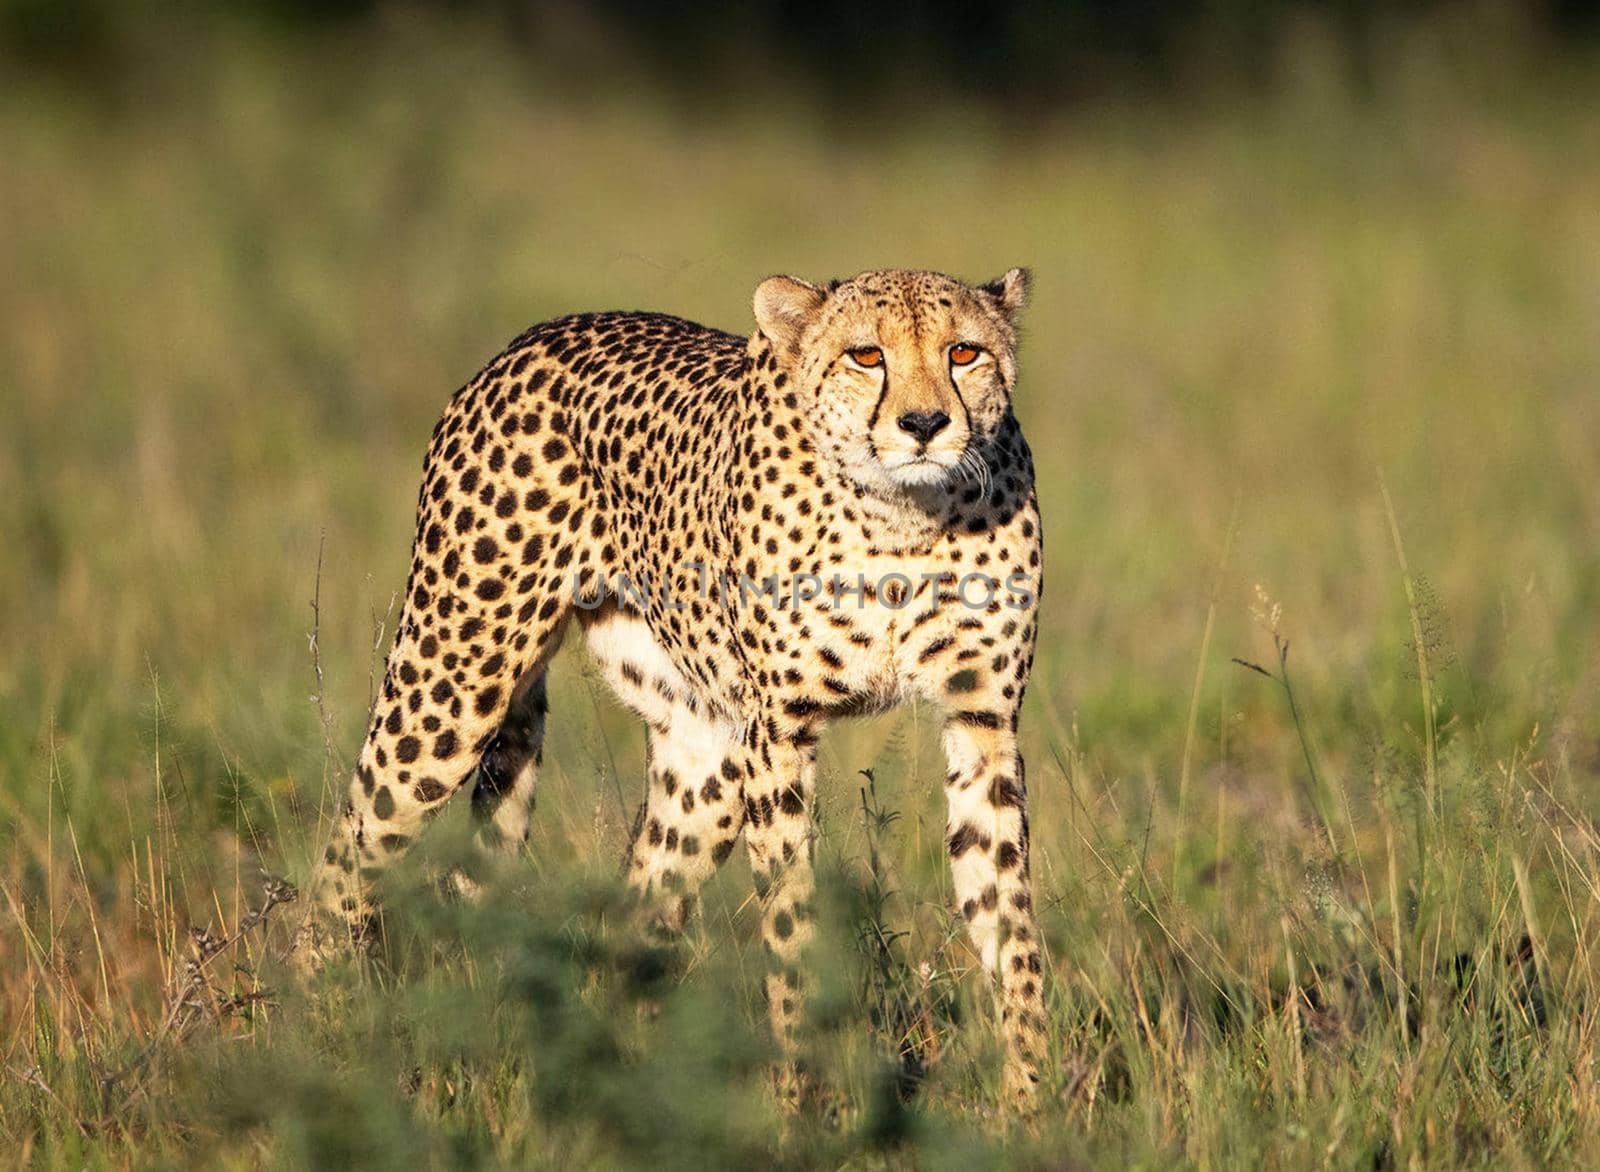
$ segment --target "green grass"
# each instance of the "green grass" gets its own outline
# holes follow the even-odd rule
[[[1600,1158],[1594,955],[1600,764],[1600,264],[1600,84],[1552,67],[1465,85],[1459,60],[1413,46],[1358,100],[1309,52],[1281,92],[1150,110],[1095,108],[1017,129],[998,115],[936,104],[913,117],[817,122],[797,100],[706,120],[630,98],[562,100],[480,33],[396,20],[312,44],[203,28],[148,65],[149,95],[116,108],[23,78],[0,95],[0,534],[0,1151],[43,1165],[820,1166],[1584,1166]],[[1040,654],[1025,716],[1040,917],[1050,951],[1053,1053],[1042,1107],[1031,1121],[998,1118],[996,1047],[981,980],[947,908],[938,750],[928,711],[837,727],[823,745],[824,973],[810,1045],[837,1098],[831,1110],[785,1122],[768,1092],[749,878],[735,864],[707,892],[705,924],[677,949],[651,950],[623,929],[611,883],[642,782],[642,736],[570,652],[557,661],[547,765],[528,857],[478,909],[439,901],[429,880],[462,846],[458,810],[395,881],[384,960],[302,998],[271,963],[294,907],[240,930],[269,873],[302,879],[358,738],[405,569],[420,452],[448,393],[527,323],[576,308],[656,307],[744,332],[751,289],[770,271],[825,277],[880,265],[927,266],[985,279],[1018,262],[1036,269],[1017,408],[1040,459],[1048,567]],[[317,594],[320,692],[308,643]]]

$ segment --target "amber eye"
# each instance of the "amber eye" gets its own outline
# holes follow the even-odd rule
[[[883,353],[880,347],[863,347],[850,350],[849,355],[856,363],[864,367],[873,368],[883,365]]]
[[[968,344],[958,343],[949,349],[949,358],[952,364],[958,366],[964,366],[973,362],[978,355],[979,351],[977,347]]]

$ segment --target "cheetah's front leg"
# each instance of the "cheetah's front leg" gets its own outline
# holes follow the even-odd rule
[[[640,910],[648,926],[669,936],[682,930],[691,917],[699,888],[732,853],[744,819],[742,752],[735,737],[718,724],[678,704],[665,727],[651,729],[646,799],[624,862],[626,880],[640,902]]]
[[[1007,1103],[1026,1102],[1036,1087],[1045,1038],[1041,956],[1029,886],[1029,835],[1025,804],[1024,766],[1017,744],[1013,714],[966,708],[948,713],[942,737],[947,758],[948,846],[956,897],[970,937],[986,969],[998,978],[998,997],[1005,1050],[1003,1093]]]
[[[802,958],[813,936],[813,832],[811,812],[815,773],[815,744],[759,740],[748,748],[753,775],[745,785],[746,841],[755,887],[762,909],[762,935],[770,966],[764,982],[772,1030],[785,1059],[780,1078],[780,1095],[793,1107],[803,1089],[795,1061],[798,1024],[802,1014],[805,979],[802,973]]]

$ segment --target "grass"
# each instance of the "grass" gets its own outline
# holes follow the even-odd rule
[[[634,96],[564,101],[478,30],[396,19],[309,42],[206,25],[148,53],[139,99],[118,105],[25,77],[0,96],[0,400],[0,836],[0,1151],[37,1166],[632,1165],[1407,1167],[1591,1165],[1600,1154],[1594,944],[1600,765],[1600,331],[1593,193],[1600,184],[1600,90],[1560,67],[1474,74],[1436,45],[1412,44],[1357,98],[1311,47],[1270,98],[1214,96],[1185,109],[1088,109],[1019,128],[990,112],[934,104],[914,116],[817,119],[797,100],[706,122]],[[926,710],[838,728],[823,745],[824,959],[810,1046],[838,1097],[831,1111],[785,1122],[767,1092],[750,883],[735,865],[710,888],[703,927],[675,949],[649,948],[621,929],[611,882],[642,780],[642,736],[572,653],[557,661],[550,740],[531,849],[481,908],[439,901],[429,879],[463,848],[458,810],[395,881],[383,963],[331,973],[312,999],[287,987],[271,956],[295,911],[269,876],[303,877],[360,732],[407,560],[418,459],[447,394],[528,322],[583,307],[651,306],[744,331],[750,290],[772,270],[822,277],[877,265],[923,265],[986,278],[1017,262],[1036,269],[1018,408],[1041,462],[1049,573],[1040,655],[1025,717],[1040,913],[1053,971],[1048,1092],[1033,1120],[998,1118],[996,1047],[974,961],[948,911],[936,737]]]

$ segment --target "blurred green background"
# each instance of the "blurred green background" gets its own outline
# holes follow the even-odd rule
[[[111,1020],[161,984],[165,953],[144,947],[152,835],[203,877],[177,901],[200,920],[253,861],[301,876],[358,737],[406,568],[421,452],[448,395],[525,325],[576,309],[650,307],[747,333],[751,290],[774,271],[821,279],[875,267],[929,267],[980,280],[1022,263],[1035,270],[1016,408],[1039,459],[1048,571],[1040,654],[1025,720],[1042,906],[1062,971],[1119,972],[1116,914],[1135,871],[1178,935],[1206,931],[1245,973],[1276,948],[1320,847],[1303,795],[1309,757],[1343,793],[1355,855],[1316,882],[1352,891],[1386,871],[1379,797],[1413,816],[1427,740],[1412,619],[1415,611],[1434,693],[1443,814],[1474,828],[1400,843],[1421,878],[1367,900],[1375,923],[1402,906],[1439,955],[1501,945],[1506,907],[1467,892],[1427,921],[1426,843],[1471,855],[1510,831],[1490,793],[1531,761],[1586,827],[1600,773],[1600,62],[1586,6],[1048,4],[655,8],[641,4],[116,4],[9,0],[0,9],[0,834],[17,932],[0,949],[34,976],[0,998],[6,1037],[27,1038],[47,971]],[[642,784],[643,737],[568,653],[555,667],[555,714],[531,852],[541,878],[612,873]],[[825,742],[822,819],[836,857],[863,850],[857,770],[870,768],[900,819],[892,847],[919,956],[943,899],[937,747],[927,713],[912,712],[840,729]],[[1562,856],[1547,845],[1524,853],[1570,964],[1587,971],[1587,900],[1545,872]],[[1279,689],[1229,659],[1275,664],[1273,603],[1304,721],[1297,732]],[[90,914],[124,945],[109,964],[69,947]],[[712,903],[748,930],[741,875],[721,879]],[[1387,487],[1415,586],[1410,611],[1379,480]],[[315,597],[322,681],[308,646]]]

